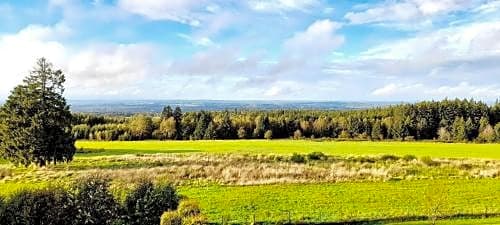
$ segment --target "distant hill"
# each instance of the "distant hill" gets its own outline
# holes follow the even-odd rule
[[[248,101],[204,100],[70,100],[71,110],[75,112],[114,114],[149,113],[161,112],[162,108],[167,105],[174,107],[179,106],[184,111],[196,111],[205,110],[209,111],[232,110],[236,109],[241,110],[264,110],[287,109],[312,109],[335,110],[360,109],[395,104],[400,102],[352,102],[330,101]]]

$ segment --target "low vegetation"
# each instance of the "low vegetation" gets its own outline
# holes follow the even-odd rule
[[[127,194],[123,203],[111,193],[108,181],[97,177],[90,177],[77,183],[73,183],[68,188],[50,186],[42,188],[20,190],[14,194],[7,197],[5,201],[0,201],[0,223],[12,225],[32,225],[39,224],[62,225],[73,224],[80,225],[101,225],[105,224],[122,225],[159,225],[162,213],[169,211],[177,210],[181,198],[171,185],[157,184],[145,181],[138,183],[135,188]],[[179,218],[187,220],[196,215],[199,222],[205,221],[198,206],[190,201],[184,204],[181,200]]]

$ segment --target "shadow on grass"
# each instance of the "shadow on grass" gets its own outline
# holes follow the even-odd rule
[[[403,216],[401,217],[396,217],[380,219],[353,220],[348,221],[330,222],[313,222],[301,221],[291,222],[287,221],[277,222],[262,222],[256,221],[251,224],[262,225],[270,224],[295,225],[380,225],[396,223],[415,222],[425,221],[429,221],[429,218],[425,216]],[[486,214],[457,214],[440,218],[438,220],[448,220],[471,219],[483,219],[500,217],[500,213],[488,213]],[[225,223],[210,223],[211,225],[230,224],[249,224],[247,223],[237,223],[227,222]]]

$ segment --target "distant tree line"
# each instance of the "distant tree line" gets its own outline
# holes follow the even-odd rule
[[[285,110],[263,111],[218,111],[210,112],[204,111],[183,113],[179,107],[172,109],[169,105],[158,115],[109,116],[86,114],[74,114],[74,125],[72,131],[73,137],[77,139],[104,140],[143,140],[147,139],[170,140],[200,140],[227,139],[316,138],[373,140],[391,139],[396,140],[438,140],[450,142],[465,142],[469,141],[484,142],[491,142],[500,141],[500,105],[498,101],[490,106],[480,101],[455,99],[457,100],[428,101],[411,104],[405,104],[361,110],[338,111],[324,110]]]

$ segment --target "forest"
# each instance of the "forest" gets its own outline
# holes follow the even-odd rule
[[[72,134],[75,139],[84,139],[106,141],[118,140],[122,141],[155,139],[160,140],[199,140],[232,139],[287,139],[318,138],[348,140],[399,140],[403,141],[420,140],[433,140],[445,142],[476,142],[483,143],[500,141],[500,104],[497,100],[492,106],[480,101],[463,99],[447,100],[439,101],[428,101],[359,110],[289,110],[251,111],[239,110],[184,112],[179,107],[173,108],[169,106],[164,107],[163,112],[156,114],[137,114],[128,116],[102,115],[75,113],[73,117],[73,123]]]

